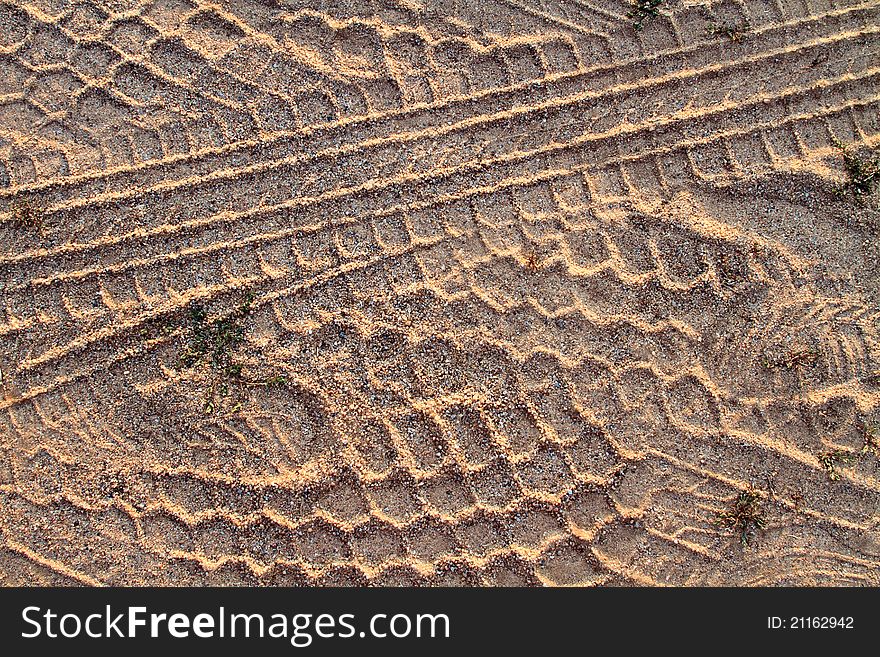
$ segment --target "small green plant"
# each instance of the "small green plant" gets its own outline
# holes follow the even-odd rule
[[[791,370],[813,365],[818,361],[820,354],[816,349],[801,347],[786,349],[781,353],[773,354],[765,352],[763,356],[762,362],[765,368],[769,369],[780,368]]]
[[[733,42],[737,42],[751,29],[747,22],[733,24],[731,23],[713,23],[708,24],[707,34],[714,36],[725,36]]]
[[[254,295],[249,292],[235,310],[227,315],[209,321],[207,311],[202,305],[196,304],[190,307],[185,326],[189,336],[187,347],[179,359],[182,367],[191,368],[203,363],[208,365],[210,370],[209,385],[203,410],[207,414],[214,413],[222,399],[228,397],[235,387],[240,394],[227,412],[234,413],[243,408],[243,394],[248,387],[286,386],[289,379],[282,374],[260,379],[250,379],[245,376],[243,364],[236,359],[237,350],[244,341],[244,321],[251,314]],[[175,330],[172,324],[161,324],[160,333],[167,335]]]
[[[659,15],[659,7],[664,0],[634,0],[633,7],[626,15],[634,21],[633,26],[636,31],[640,31],[643,27],[645,22]]]
[[[287,377],[283,375],[277,375],[263,379],[255,380],[245,382],[250,386],[260,387],[281,386],[288,385],[289,381]]]
[[[231,351],[243,341],[243,328],[240,323],[250,312],[252,297],[248,296],[242,304],[230,316],[218,318],[209,322],[205,308],[198,303],[190,308],[190,317],[191,337],[188,349],[181,357],[181,362],[187,367],[191,367],[207,357],[215,368],[224,369],[231,367]]]
[[[231,384],[241,381],[243,365],[235,360],[235,352],[244,339],[244,328],[241,323],[250,313],[254,294],[248,293],[243,301],[232,314],[209,321],[204,307],[199,304],[190,307],[189,324],[190,339],[187,349],[180,358],[181,364],[188,369],[202,362],[207,362],[211,369],[211,382],[204,409],[206,413],[212,413],[216,408],[216,397],[218,393],[222,397],[228,396]]]
[[[851,193],[856,200],[860,202],[867,196],[873,193],[880,182],[880,157],[862,157],[853,151],[852,146],[845,146],[842,142],[835,140],[834,144],[841,152],[844,162],[844,167],[848,180],[836,189],[836,195],[840,198],[844,198]]]
[[[766,528],[766,511],[764,507],[762,495],[752,487],[742,492],[733,500],[727,509],[717,512],[715,523],[720,526],[739,533],[741,544],[745,547],[757,531]]]
[[[856,455],[841,449],[836,449],[823,452],[818,457],[818,461],[826,471],[830,479],[835,481],[840,479],[840,474],[838,470],[838,466],[843,463],[850,462],[856,459]]]

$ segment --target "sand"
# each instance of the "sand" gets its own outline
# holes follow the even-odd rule
[[[880,585],[880,455],[874,427],[880,426],[880,214],[876,197],[852,195],[838,141],[865,158],[880,142],[880,4],[875,0],[665,1],[639,31],[620,0],[216,0],[13,0],[0,6],[0,585],[256,584],[261,585]],[[739,498],[755,511],[747,525],[723,521]]]

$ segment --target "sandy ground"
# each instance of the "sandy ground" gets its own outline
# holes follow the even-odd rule
[[[665,1],[639,31],[620,0],[37,0],[0,4],[0,584],[740,585],[880,584],[880,363],[880,213],[874,198],[836,192],[848,180],[838,140],[865,158],[880,141],[880,2],[849,0]]]

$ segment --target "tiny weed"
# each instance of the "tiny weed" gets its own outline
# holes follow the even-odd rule
[[[190,307],[189,322],[190,339],[186,350],[180,358],[181,364],[187,368],[193,367],[202,362],[207,362],[211,369],[211,382],[204,409],[206,414],[212,413],[216,408],[216,396],[225,397],[230,393],[230,385],[241,381],[243,365],[235,361],[235,352],[244,339],[244,328],[241,322],[250,314],[253,295],[250,292],[232,314],[209,321],[204,307],[198,304]]]
[[[237,390],[240,398],[247,387],[283,386],[288,384],[287,376],[279,375],[257,380],[245,378],[244,365],[236,359],[236,352],[244,340],[244,321],[251,313],[254,294],[248,293],[240,304],[231,314],[211,320],[205,308],[198,304],[191,306],[186,324],[189,335],[189,341],[184,352],[180,357],[180,364],[187,369],[203,363],[210,367],[209,387],[203,409],[206,414],[212,414],[219,408],[222,400]],[[227,412],[234,413],[243,409],[243,399],[237,398]]]
[[[840,449],[828,450],[819,454],[817,458],[820,464],[826,471],[830,479],[835,481],[840,479],[839,465],[856,462],[870,454],[880,458],[880,430],[877,426],[864,423],[862,428],[863,442],[861,448],[856,451],[851,451]]]
[[[735,24],[727,23],[716,23],[712,22],[707,29],[707,34],[714,36],[725,36],[733,42],[738,42],[750,29],[749,24],[744,22]]]
[[[836,449],[821,453],[818,457],[819,462],[827,472],[830,479],[835,481],[840,479],[840,475],[838,470],[838,466],[843,463],[852,461],[856,459],[856,455],[840,449]]]
[[[288,378],[283,375],[276,375],[265,379],[255,380],[247,382],[247,385],[257,387],[283,386],[288,384],[289,382]]]
[[[797,348],[788,349],[781,353],[776,354],[764,353],[762,363],[766,369],[774,369],[783,368],[788,370],[797,369],[808,366],[814,365],[820,357],[820,353],[816,349],[799,347]]]
[[[645,22],[659,15],[659,7],[664,0],[635,0],[633,4],[633,8],[627,13],[627,17],[633,19],[633,26],[636,31],[640,31],[643,27]]]
[[[751,538],[757,531],[766,528],[766,512],[761,494],[753,488],[749,489],[741,492],[731,503],[727,509],[717,512],[715,523],[720,526],[739,533],[741,544],[745,547]]]
[[[836,195],[840,198],[845,198],[850,192],[857,201],[861,201],[867,196],[873,193],[880,182],[880,157],[861,157],[856,153],[852,152],[851,146],[845,146],[841,141],[835,141],[835,145],[841,152],[844,162],[844,166],[848,180],[836,189]]]

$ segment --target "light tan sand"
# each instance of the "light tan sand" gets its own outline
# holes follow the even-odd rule
[[[666,1],[639,33],[619,0],[339,0],[15,0],[0,3],[0,452],[0,584],[91,584],[880,584],[880,459],[866,442],[865,426],[880,424],[878,204],[833,194],[846,177],[835,139],[867,150],[880,144],[880,3],[851,0]],[[203,305],[212,328],[248,297],[254,295],[250,314],[228,320],[245,333],[225,354],[242,375],[219,377],[208,356],[189,368],[180,360],[194,345],[193,303]],[[766,526],[746,536],[717,524],[717,514],[752,488],[766,514]]]

